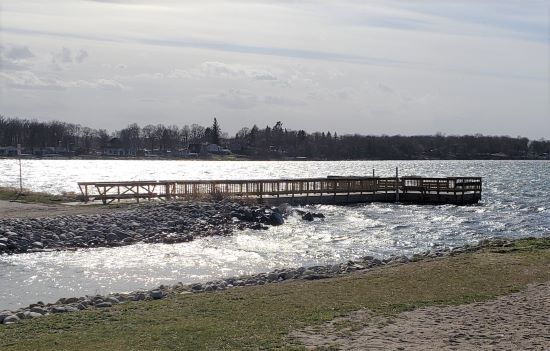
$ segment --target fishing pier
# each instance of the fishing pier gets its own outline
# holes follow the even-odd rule
[[[180,199],[221,199],[225,198],[240,199],[250,199],[259,203],[273,204],[288,203],[297,205],[314,204],[347,204],[373,202],[394,202],[424,204],[475,204],[481,199],[482,183],[481,177],[457,177],[433,178],[413,176],[399,177],[374,177],[331,176],[324,178],[225,180],[174,180],[152,181],[100,182],[78,182],[83,202],[98,201],[107,204],[114,201],[131,200],[137,201],[159,199],[163,200]]]

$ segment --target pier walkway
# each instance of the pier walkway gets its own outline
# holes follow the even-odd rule
[[[261,203],[277,204],[286,203],[299,205],[308,204],[345,204],[369,202],[396,202],[426,204],[475,204],[481,199],[482,183],[481,177],[460,177],[432,178],[411,176],[407,177],[353,177],[330,176],[326,178],[231,180],[174,180],[152,181],[100,182],[78,182],[83,202],[101,201],[105,204],[115,201],[132,199],[136,201],[158,199],[181,199],[222,198],[251,199]]]

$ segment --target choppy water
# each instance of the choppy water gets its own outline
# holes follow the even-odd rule
[[[55,192],[76,191],[76,182],[82,180],[264,178],[371,174],[374,167],[378,175],[391,176],[398,165],[402,174],[433,176],[467,175],[484,177],[483,201],[477,206],[427,206],[384,204],[370,204],[351,206],[315,206],[315,210],[325,213],[326,220],[309,223],[292,217],[282,226],[263,231],[242,231],[231,237],[213,237],[175,245],[143,244],[118,248],[105,248],[65,252],[26,254],[0,257],[0,308],[12,308],[40,300],[48,302],[61,297],[149,288],[169,283],[203,281],[219,277],[267,271],[283,267],[340,262],[367,254],[382,257],[394,254],[411,254],[439,246],[453,247],[491,237],[518,237],[550,235],[550,161],[432,161],[328,162],[224,162],[202,161],[99,161],[23,160],[26,187]],[[0,159],[0,185],[16,184],[16,161]]]

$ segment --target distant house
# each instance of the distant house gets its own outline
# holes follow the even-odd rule
[[[138,154],[138,150],[134,148],[126,148],[122,147],[122,144],[119,138],[112,138],[106,147],[102,149],[102,155],[107,156],[134,157]]]
[[[228,149],[223,147],[216,144],[204,143],[194,143],[189,145],[188,149],[190,153],[191,153],[199,155],[214,154],[223,155],[228,155],[232,152]]]
[[[232,152],[239,152],[244,150],[245,148],[245,144],[240,140],[231,139],[229,142],[229,150]]]
[[[190,143],[188,147],[189,152],[192,153],[199,155],[203,155],[207,153],[207,149],[206,148],[208,144],[206,143]]]
[[[207,152],[213,154],[223,155],[227,155],[231,154],[231,151],[226,148],[223,147],[216,144],[208,144],[206,147]]]
[[[57,146],[48,146],[46,147],[34,147],[32,150],[32,154],[35,156],[41,157],[56,156],[68,156],[72,153],[65,147]]]
[[[103,151],[103,155],[106,156],[121,156],[125,157],[132,156],[136,156],[137,153],[136,150],[121,148],[104,148]]]
[[[198,157],[198,153],[191,152],[189,149],[178,149],[173,152],[172,156],[176,157],[191,158],[196,158]]]
[[[0,147],[0,156],[10,157],[14,156],[17,156],[17,147],[11,146],[8,146],[4,147]]]

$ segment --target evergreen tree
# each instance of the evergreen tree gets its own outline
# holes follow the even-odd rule
[[[216,118],[214,118],[213,124],[211,129],[210,140],[213,144],[221,145],[220,144],[220,135],[221,133],[220,128],[218,122]]]

